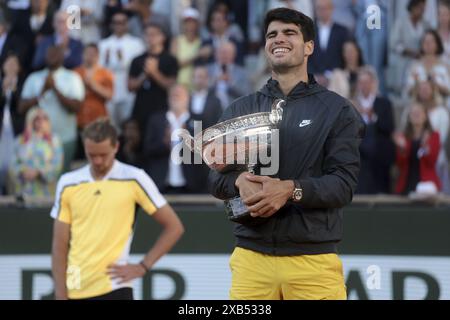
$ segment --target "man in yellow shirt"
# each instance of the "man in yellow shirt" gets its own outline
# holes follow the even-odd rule
[[[119,162],[115,158],[119,145],[115,129],[108,120],[100,119],[85,128],[83,135],[83,143],[89,164],[82,168],[63,175],[59,180],[54,204],[51,215],[55,220],[53,234],[52,257],[52,269],[55,285],[55,299],[133,299],[131,280],[141,277],[154,265],[156,261],[170,250],[183,233],[183,226],[175,212],[160,193],[151,179],[143,170]],[[139,264],[127,264],[129,251],[133,236],[133,228],[138,205],[158,222],[164,229],[157,241]]]

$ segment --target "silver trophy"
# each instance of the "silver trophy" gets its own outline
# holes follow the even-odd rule
[[[255,113],[238,117],[224,121],[206,129],[193,137],[186,133],[180,134],[184,142],[191,151],[200,155],[205,163],[212,169],[222,173],[233,170],[245,170],[253,174],[259,158],[261,154],[267,155],[270,152],[275,129],[277,129],[282,119],[284,100],[278,99],[272,105],[271,112],[263,112]],[[225,201],[225,206],[229,219],[236,222],[241,222],[251,218],[248,209],[239,196]]]

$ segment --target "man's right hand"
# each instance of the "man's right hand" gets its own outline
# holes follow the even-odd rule
[[[239,189],[241,200],[244,202],[255,194],[261,191],[263,186],[261,183],[249,181],[246,177],[253,174],[247,172],[243,172],[245,173],[240,174],[235,183],[235,186]]]

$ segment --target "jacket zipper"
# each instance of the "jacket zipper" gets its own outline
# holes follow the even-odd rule
[[[277,253],[277,239],[276,239],[278,223],[279,223],[279,218],[277,217],[274,218],[276,219],[275,221],[272,236],[273,247],[272,250],[273,255],[276,255]],[[284,107],[285,109],[288,103],[288,96],[284,95],[282,95],[282,99],[286,102],[285,103]]]

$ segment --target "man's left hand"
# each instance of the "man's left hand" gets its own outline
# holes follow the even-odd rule
[[[130,281],[134,279],[143,277],[144,276],[146,272],[141,264],[128,264],[126,265],[112,265],[108,267],[107,275],[111,276],[111,280],[112,279],[120,279],[119,285]]]
[[[261,191],[257,193],[245,201],[252,217],[258,217],[269,218],[285,205],[287,201],[291,198],[294,187],[293,181],[289,180],[282,181],[276,178],[272,178],[265,176],[248,175],[246,178],[251,181],[262,183],[263,186]]]

